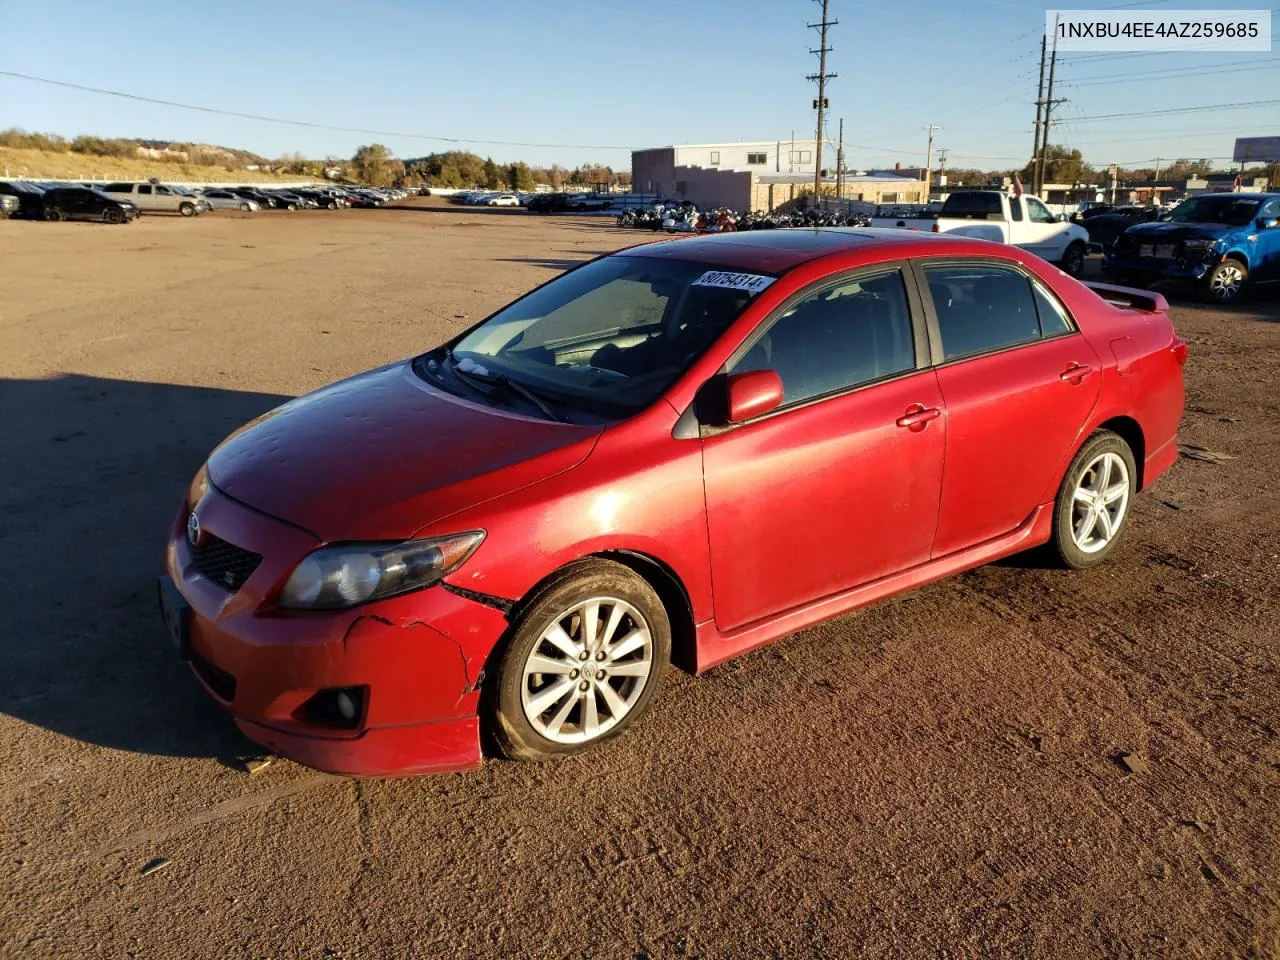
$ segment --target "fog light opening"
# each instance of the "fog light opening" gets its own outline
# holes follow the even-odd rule
[[[367,694],[367,687],[350,687],[325,689],[317,692],[303,704],[297,713],[298,718],[305,721],[345,729],[356,729],[362,722]]]

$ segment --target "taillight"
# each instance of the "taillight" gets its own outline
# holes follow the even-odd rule
[[[1185,364],[1188,354],[1188,343],[1180,337],[1176,337],[1170,349],[1180,366]]]

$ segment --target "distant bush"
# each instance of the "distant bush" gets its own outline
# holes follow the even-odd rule
[[[27,132],[19,128],[10,128],[0,132],[0,146],[18,149],[32,149],[56,152],[64,152],[68,149],[66,140],[59,135]]]

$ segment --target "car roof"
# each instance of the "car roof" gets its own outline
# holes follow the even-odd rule
[[[619,251],[619,255],[685,260],[772,273],[782,273],[802,264],[825,257],[857,251],[870,253],[890,248],[895,256],[906,257],[925,255],[990,254],[994,245],[988,241],[892,228],[787,228],[773,230],[747,231],[695,236],[645,244]]]

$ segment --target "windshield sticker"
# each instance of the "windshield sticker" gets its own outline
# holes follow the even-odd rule
[[[693,286],[716,287],[741,290],[754,294],[761,292],[774,282],[776,278],[767,276],[744,273],[717,271],[707,271],[694,281]]]

